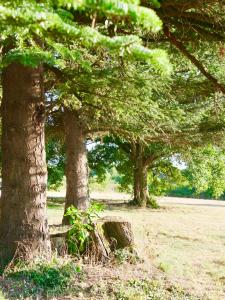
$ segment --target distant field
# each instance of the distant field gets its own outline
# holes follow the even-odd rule
[[[215,201],[203,202],[199,200],[192,199],[193,203],[184,204],[186,203],[177,204],[178,200],[175,198],[161,200],[162,206],[160,210],[142,209],[133,209],[122,206],[112,206],[105,211],[102,215],[109,215],[122,216],[130,221],[133,226],[138,251],[145,261],[145,268],[157,267],[166,278],[173,283],[182,286],[202,299],[221,300],[225,300],[225,209],[224,202]],[[62,204],[57,206],[52,206],[48,209],[49,221],[50,224],[56,224],[60,223],[63,212]]]

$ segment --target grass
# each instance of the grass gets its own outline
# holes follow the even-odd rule
[[[157,210],[145,209],[135,209],[128,207],[116,206],[112,206],[106,209],[104,215],[122,216],[131,222],[134,230],[138,254],[145,260],[141,271],[146,269],[151,270],[157,269],[156,275],[161,273],[161,276],[173,284],[184,287],[188,292],[193,293],[201,299],[222,300],[225,294],[225,237],[224,233],[225,225],[225,207],[184,206],[172,205],[164,205],[161,209]],[[59,223],[62,217],[63,211],[62,207],[48,209],[50,225]]]

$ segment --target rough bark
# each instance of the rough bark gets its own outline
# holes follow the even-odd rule
[[[2,268],[15,257],[26,259],[32,259],[38,256],[50,257],[50,243],[46,213],[46,187],[47,177],[45,155],[45,142],[44,133],[45,109],[43,83],[43,71],[42,67],[34,68],[25,67],[16,63],[14,63],[4,69],[2,76],[3,97],[2,104],[2,195],[0,205],[1,210],[0,225],[0,268]]]
[[[144,207],[145,207],[147,203],[149,198],[148,187],[147,173],[148,169],[148,165],[144,157],[143,148],[141,144],[137,143],[135,148],[134,163],[134,203],[139,206]]]
[[[80,209],[87,209],[89,204],[88,189],[88,176],[87,157],[87,153],[85,143],[85,136],[79,119],[79,115],[75,112],[65,108],[64,113],[65,142],[66,148],[66,165],[65,169],[66,179],[66,189],[65,212],[68,207],[72,205]],[[68,224],[68,218],[64,216],[63,221],[64,224]]]

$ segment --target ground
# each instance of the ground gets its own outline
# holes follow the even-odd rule
[[[122,201],[118,201],[118,195],[113,195],[113,201],[104,198],[109,204],[101,215],[106,216],[121,216],[131,222],[133,227],[137,252],[141,260],[131,264],[126,253],[119,253],[117,263],[106,265],[85,265],[81,263],[82,274],[74,275],[71,292],[74,295],[62,296],[47,299],[81,299],[105,300],[109,299],[124,300],[192,300],[196,299],[207,300],[225,300],[225,253],[224,249],[225,243],[225,202],[221,201],[192,199],[164,198],[158,200],[161,208],[156,210],[131,208],[122,202],[127,201],[128,197],[123,194]],[[16,299],[15,295],[21,295],[20,299],[25,299],[24,292],[26,285],[27,293],[36,287],[27,284],[27,278],[31,276],[43,286],[48,278],[55,274],[53,278],[58,284],[65,279],[56,277],[57,271],[61,268],[54,263],[49,266],[45,267],[45,278],[37,269],[19,275],[19,283],[14,280],[2,278],[0,284],[4,291],[8,288],[13,296],[6,299]],[[55,199],[49,201],[48,210],[49,222],[52,230],[56,230],[52,225],[60,224],[63,214],[63,204]],[[98,198],[102,198],[100,194],[94,194]],[[4,299],[0,292],[0,299]],[[76,261],[74,265],[80,264]]]
[[[158,201],[161,203],[161,208],[156,210],[146,209],[133,209],[127,206],[115,205],[111,205],[105,210],[104,215],[122,216],[132,223],[135,235],[137,250],[140,255],[145,261],[144,263],[145,269],[153,270],[155,268],[159,269],[166,280],[183,287],[189,292],[200,297],[200,299],[225,300],[225,253],[224,249],[225,245],[225,202],[212,200],[163,198]],[[60,222],[63,212],[61,206],[48,209],[50,224],[56,224]],[[125,276],[122,272],[122,277]],[[125,272],[127,275],[127,268]]]

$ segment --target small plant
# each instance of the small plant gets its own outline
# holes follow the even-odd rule
[[[90,207],[86,211],[78,209],[71,205],[67,210],[65,216],[68,216],[70,221],[71,227],[68,234],[68,249],[69,253],[74,254],[79,256],[84,253],[88,246],[91,240],[91,236],[90,234],[94,229],[94,221],[99,217],[98,213],[104,209],[103,205],[99,203],[92,203]]]

